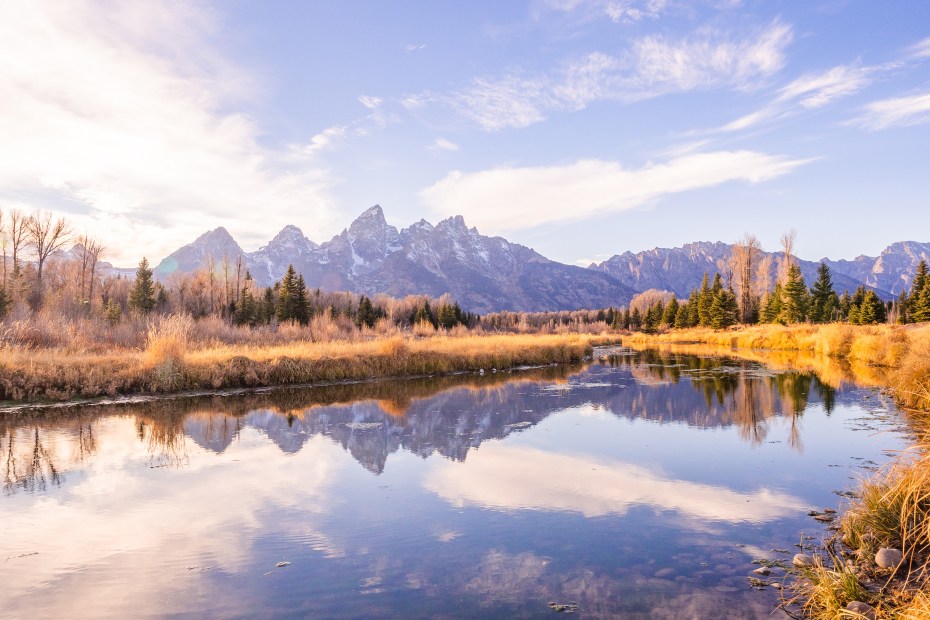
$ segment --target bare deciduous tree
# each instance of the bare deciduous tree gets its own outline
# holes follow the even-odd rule
[[[742,238],[733,245],[731,261],[732,269],[735,274],[740,316],[740,321],[746,323],[751,320],[754,306],[753,283],[754,269],[758,262],[761,251],[761,245],[757,237],[749,233],[745,233]]]
[[[2,257],[2,283],[0,286],[5,292],[7,285],[7,258],[8,242],[6,230],[4,212],[1,206],[0,208],[0,257]]]
[[[71,233],[70,228],[66,220],[62,218],[53,218],[52,214],[47,212],[38,212],[26,220],[27,241],[35,253],[37,262],[37,273],[36,306],[41,305],[43,295],[42,280],[44,266],[49,256],[67,242]]]
[[[795,229],[791,229],[782,235],[780,239],[784,256],[779,276],[780,280],[784,281],[787,277],[792,255],[793,248],[795,243],[797,234]]]
[[[92,307],[93,299],[96,269],[99,259],[105,248],[98,240],[89,237],[85,235],[85,239],[83,256],[88,258],[89,279],[87,300],[89,301],[88,310]]]
[[[17,209],[12,209],[9,213],[8,233],[13,267],[13,274],[15,278],[20,273],[19,263],[19,258],[20,252],[27,240],[27,223],[30,218]]]

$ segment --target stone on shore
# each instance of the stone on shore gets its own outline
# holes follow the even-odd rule
[[[856,614],[869,620],[876,620],[876,610],[870,605],[860,601],[852,601],[846,606],[846,610]]]
[[[875,557],[876,564],[881,568],[890,569],[896,568],[903,561],[903,555],[901,551],[893,548],[880,548]]]

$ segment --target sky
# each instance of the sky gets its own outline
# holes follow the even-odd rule
[[[926,203],[930,166],[930,3],[920,0],[889,3],[834,0],[534,0],[509,2],[246,0],[202,1],[4,0],[0,10],[0,209],[49,210],[104,242],[107,261],[131,267],[145,255],[155,262],[210,229],[224,225],[248,252],[262,246],[289,223],[317,242],[328,240],[374,203],[396,227],[460,214],[483,234],[504,236],[562,262],[584,265],[618,254],[703,240],[732,242],[751,232],[770,250],[789,228],[797,231],[796,253],[803,258],[874,256],[895,240],[930,241]]]

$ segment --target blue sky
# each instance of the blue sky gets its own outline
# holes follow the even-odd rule
[[[926,206],[930,128],[930,6],[927,2],[591,0],[537,0],[526,2],[139,2],[11,0],[0,5],[0,34],[7,50],[0,59],[0,207],[59,211],[105,242],[110,260],[130,265],[146,254],[154,261],[208,229],[223,225],[249,250],[259,247],[287,223],[296,224],[318,243],[332,237],[371,204],[380,203],[395,226],[461,214],[484,234],[500,234],[564,262],[584,264],[619,253],[702,240],[734,241],[745,232],[755,233],[770,250],[785,230],[798,230],[797,253],[806,258],[876,255],[888,242],[930,239]]]

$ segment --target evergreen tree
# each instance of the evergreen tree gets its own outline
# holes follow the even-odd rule
[[[412,319],[411,323],[415,325],[423,322],[428,323],[435,329],[438,327],[438,322],[431,308],[428,300],[426,300],[423,306],[416,310]]]
[[[308,323],[310,318],[310,307],[305,283],[302,275],[298,275],[291,264],[280,282],[276,284],[277,292],[277,303],[275,309],[275,316],[281,322],[294,321],[304,325]]]
[[[671,299],[665,308],[662,318],[661,323],[667,326],[674,326],[675,324],[680,305],[675,296],[673,295]]]
[[[915,321],[921,320],[915,317],[916,312],[920,304],[919,300],[922,293],[927,287],[928,281],[928,266],[925,260],[921,260],[916,270],[908,299],[908,315]]]
[[[774,323],[778,321],[781,314],[782,287],[780,282],[776,282],[773,290],[767,294],[763,303],[760,313],[760,321],[764,323]]]
[[[132,288],[130,292],[128,302],[129,308],[141,314],[148,314],[155,307],[156,301],[156,293],[152,270],[149,268],[149,264],[147,258],[143,258],[136,272],[136,277]]]
[[[862,308],[866,295],[866,290],[865,285],[858,287],[850,299],[847,317],[848,322],[855,325],[862,324],[861,317]]]
[[[697,309],[698,319],[697,324],[701,326],[705,326],[709,325],[709,316],[710,308],[713,302],[713,294],[708,283],[708,276],[705,271],[697,297]]]
[[[675,316],[674,325],[675,328],[685,328],[689,327],[689,303],[681,303]]]
[[[629,308],[625,308],[621,316],[621,324],[623,329],[630,329],[632,324],[632,315]]]
[[[839,302],[839,319],[841,320],[848,321],[848,318],[851,307],[851,297],[846,289],[840,297]]]
[[[688,314],[686,327],[696,327],[699,323],[699,301],[700,295],[699,290],[695,289],[691,291],[687,305],[688,310]]]
[[[818,277],[811,289],[810,300],[810,320],[815,323],[824,323],[832,321],[839,303],[839,299],[833,287],[831,274],[829,268],[825,263],[821,262],[818,268]]]
[[[927,282],[920,293],[913,305],[912,314],[913,320],[916,322],[923,322],[930,321],[930,282]]]
[[[908,309],[908,294],[903,289],[895,303],[896,318],[896,322],[900,324],[905,324],[909,322]]]
[[[294,295],[294,317],[300,325],[308,325],[312,314],[308,296],[305,281],[301,274],[297,277]]]
[[[885,305],[874,291],[868,290],[864,295],[858,311],[858,318],[859,324],[872,324],[885,322],[886,318],[886,312]]]
[[[786,325],[805,321],[807,311],[807,289],[799,266],[792,262],[789,266],[781,297],[781,309],[778,320]]]
[[[12,302],[11,296],[9,295],[4,287],[0,286],[0,319],[4,318],[8,312]]]
[[[641,328],[643,320],[641,312],[638,308],[634,308],[630,314],[630,318],[629,329],[634,330],[638,330]]]
[[[721,288],[714,296],[714,300],[709,313],[709,324],[711,328],[718,329],[725,328],[737,322],[738,302],[735,295],[732,291]]]
[[[120,323],[122,316],[122,310],[119,304],[112,299],[109,299],[104,306],[104,316],[106,321],[111,325],[116,325]]]

